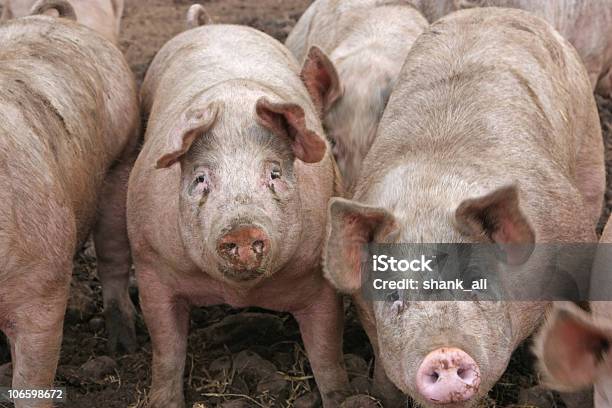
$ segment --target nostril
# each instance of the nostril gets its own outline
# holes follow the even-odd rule
[[[220,246],[221,251],[232,256],[237,256],[238,252],[238,248],[236,244],[234,243],[221,243]]]
[[[431,384],[438,382],[440,378],[440,376],[437,372],[433,372],[433,373],[429,375],[429,379]]]
[[[470,367],[465,368],[461,367],[457,372],[458,377],[466,383],[469,384],[476,382],[478,376],[478,372]]]
[[[257,254],[259,255],[263,253],[265,243],[261,240],[257,240],[253,242],[252,247],[253,251]]]

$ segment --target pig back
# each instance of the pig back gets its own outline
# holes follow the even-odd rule
[[[401,20],[408,29],[413,21],[419,21],[422,17],[409,0],[318,0],[308,8],[289,35],[285,43],[300,62],[304,59],[310,46],[316,45],[326,52],[329,53],[348,37],[360,31],[366,41],[371,41],[372,33],[368,33],[368,26],[374,26],[378,31],[387,29],[395,33],[398,26],[392,23],[388,24],[377,24],[377,21],[383,21],[388,18]],[[378,7],[393,6],[394,14],[374,16],[372,14]],[[389,49],[392,45],[385,44]],[[411,8],[413,15],[409,16]],[[397,15],[398,12],[404,15]],[[380,36],[384,38],[390,37]]]
[[[422,157],[479,168],[493,179],[524,182],[524,189],[535,189],[543,183],[550,184],[565,179],[560,187],[573,189],[577,159],[581,146],[601,143],[601,133],[595,104],[586,72],[573,48],[545,22],[522,11],[490,8],[485,12],[479,9],[461,11],[440,20],[417,39],[407,58],[380,124],[377,138],[363,166],[371,168],[370,180],[379,177],[398,161],[418,154]]]
[[[74,23],[47,17],[37,16],[12,21],[0,27],[0,80],[1,120],[0,158],[6,170],[2,175],[0,183],[14,193],[9,199],[15,205],[25,200],[56,201],[73,214],[79,240],[83,240],[93,220],[96,208],[97,194],[107,170],[119,155],[139,124],[135,86],[128,67],[119,51],[107,41],[88,29]],[[28,185],[25,193],[10,187],[24,183]]]
[[[144,113],[150,113],[154,102],[160,106],[172,105],[184,109],[195,96],[215,86],[230,80],[245,80],[261,84],[278,93],[291,95],[298,102],[311,104],[308,95],[299,78],[300,67],[295,59],[283,45],[271,37],[257,30],[244,26],[220,25],[206,25],[180,34],[165,44],[155,57],[148,70],[143,84],[141,93]]]
[[[237,98],[230,98],[236,107],[240,105],[247,115],[255,116],[255,95],[271,95],[275,99],[298,104],[304,108],[306,122],[309,128],[322,134],[321,124],[311,100],[299,76],[300,68],[295,59],[283,45],[268,35],[246,26],[224,25],[206,25],[180,34],[167,43],[156,56],[148,70],[141,91],[141,100],[144,113],[149,117],[145,139],[147,143],[144,149],[154,163],[168,145],[168,139],[186,111],[215,94],[225,98],[233,92],[237,92]]]

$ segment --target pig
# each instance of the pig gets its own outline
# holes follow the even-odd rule
[[[612,358],[610,354],[610,345],[612,341],[612,302],[610,298],[612,294],[612,253],[609,248],[612,243],[612,222],[609,221],[603,233],[593,270],[591,291],[590,314],[570,303],[557,303],[547,321],[536,338],[534,348],[545,383],[551,388],[561,391],[570,392],[594,385],[593,400],[596,408],[612,408]]]
[[[321,62],[316,55],[306,61],[301,71],[296,60],[282,44],[262,32],[243,26],[212,24],[184,31],[164,45],[148,69],[141,92],[142,108],[148,122],[143,146],[130,177],[128,191],[128,229],[144,318],[151,336],[153,355],[150,407],[184,407],[183,384],[190,307],[229,303],[233,307],[254,306],[291,313],[299,324],[305,348],[325,407],[337,406],[348,391],[348,381],[342,357],[343,308],[340,296],[322,274],[320,260],[327,203],[332,194],[340,194],[339,177],[315,106],[328,90],[323,86],[308,90],[321,73]]]
[[[610,344],[612,340],[612,308],[610,302],[595,302],[599,303],[607,303],[606,309],[600,312],[596,307],[590,315],[572,303],[556,304],[546,324],[536,340],[536,353],[546,385],[559,391],[571,392],[594,385],[593,399],[595,408],[607,408],[612,407],[612,363],[609,351]]]
[[[347,188],[351,186],[359,173],[363,160],[373,141],[379,121],[406,55],[415,39],[428,25],[427,20],[414,8],[406,3],[381,0],[316,0],[305,12],[287,38],[286,45],[300,61],[306,57],[306,51],[319,54],[326,67],[324,80],[330,83],[330,91],[320,108],[323,115],[323,123],[328,137],[333,143],[332,149]]]
[[[52,388],[60,349],[63,321],[70,286],[73,254],[93,229],[111,349],[118,345],[134,350],[133,307],[127,291],[131,264],[125,214],[128,174],[138,143],[140,118],[135,81],[120,51],[109,42],[87,28],[68,20],[44,16],[32,16],[7,22],[0,27],[0,144],[0,327],[10,340],[13,368],[12,389]],[[36,405],[32,399],[16,402],[17,407],[52,407],[49,401]]]
[[[120,24],[124,8],[124,0],[68,0],[73,9],[78,22],[91,28],[104,36],[115,44],[118,44],[120,29]],[[58,4],[64,3],[64,0],[53,1],[45,0],[4,0],[3,7],[3,11],[0,20],[6,20],[26,16],[32,14],[40,14],[44,13],[57,15],[57,11],[54,11]]]
[[[601,212],[605,180],[602,139],[597,110],[587,74],[574,49],[546,22],[521,10],[491,8],[456,12],[434,23],[416,40],[405,62],[380,123],[375,141],[366,157],[351,200],[337,197],[330,200],[324,255],[324,273],[339,290],[353,296],[376,355],[375,386],[390,406],[400,406],[398,389],[423,406],[472,407],[503,374],[513,350],[538,327],[548,303],[540,298],[520,301],[434,301],[411,300],[409,291],[391,293],[387,301],[367,299],[363,293],[361,264],[367,243],[480,243],[498,246],[507,260],[499,275],[512,275],[518,268],[537,268],[530,250],[537,243],[596,242],[595,224]]]
[[[413,0],[414,4],[428,17],[429,21],[433,21],[453,11],[466,8],[494,6],[498,7],[519,8],[530,12],[546,20],[566,38],[577,50],[586,66],[593,89],[599,94],[605,97],[612,97],[612,0],[600,0],[594,1],[572,0],[540,1],[526,0]]]

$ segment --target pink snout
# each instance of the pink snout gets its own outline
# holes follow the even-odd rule
[[[461,349],[455,348],[440,348],[428,354],[419,367],[416,380],[418,392],[429,401],[436,404],[448,404],[462,402],[469,400],[477,393],[480,383],[480,370],[474,359]]]
[[[218,242],[217,250],[220,256],[224,259],[234,268],[244,270],[252,270],[260,267],[269,250],[270,244],[269,238],[263,230],[254,226],[242,226],[234,229],[221,237]]]

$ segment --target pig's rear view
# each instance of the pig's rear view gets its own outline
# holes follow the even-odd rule
[[[126,162],[137,141],[139,118],[135,87],[129,68],[116,48],[86,28],[65,20],[38,16],[11,21],[0,27],[0,174],[0,327],[10,338],[13,360],[13,388],[48,388],[52,385],[61,341],[63,317],[69,290],[74,252],[94,225],[100,277],[105,282],[104,295],[105,304],[127,313],[118,317],[118,327],[131,321],[131,303],[127,294],[127,280],[130,264],[124,216],[125,189],[118,188],[127,181]],[[103,218],[95,223],[97,209]],[[109,170],[114,161],[120,158],[124,159]],[[22,401],[17,407],[31,406]]]
[[[123,14],[124,4],[124,0],[69,0],[70,5],[73,7],[78,22],[93,29],[104,36],[108,39],[116,44],[118,43],[121,19]],[[4,0],[1,20],[5,20],[27,16],[37,9],[50,15],[57,14],[52,7],[48,8],[44,5],[48,4],[52,6],[50,1],[46,0]]]

